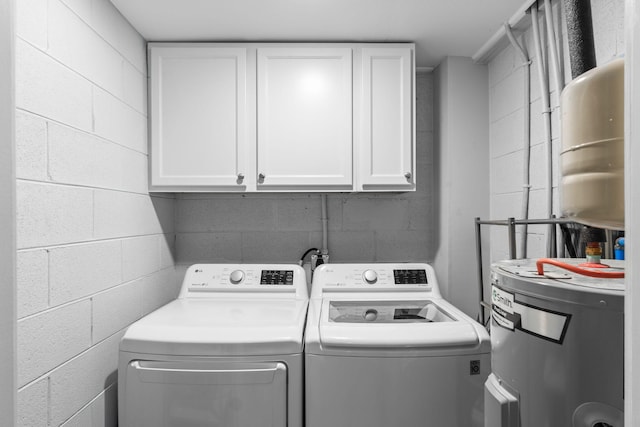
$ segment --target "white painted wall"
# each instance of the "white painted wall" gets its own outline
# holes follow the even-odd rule
[[[479,294],[477,283],[475,232],[475,217],[487,218],[489,214],[489,171],[488,166],[489,150],[487,66],[473,63],[470,58],[448,57],[435,69],[435,124],[436,212],[437,246],[434,266],[442,288],[443,295],[473,318],[479,315]]]
[[[18,426],[116,426],[116,375],[119,338],[129,324],[178,295],[173,258],[174,198],[147,194],[146,46],[145,42],[107,0],[21,0],[17,2],[16,81],[17,268],[17,336]]]
[[[625,252],[626,260],[626,281],[627,287],[625,299],[625,426],[640,426],[640,407],[637,403],[640,395],[640,253],[637,243],[640,239],[640,185],[640,170],[636,167],[626,167],[625,172],[625,221],[627,244]],[[625,100],[625,165],[640,165],[640,124],[637,119],[640,109],[640,53],[640,4],[635,0],[626,0],[625,5],[626,46],[625,57],[625,83],[626,87]]]
[[[16,330],[15,307],[15,193],[14,156],[14,54],[13,50],[14,40],[14,0],[0,0],[0,193],[2,197],[0,204],[0,349],[0,427],[13,427],[15,422],[16,382],[16,349],[15,334]]]
[[[257,195],[209,194],[180,194],[176,204],[176,250],[178,263],[185,265],[197,262],[296,262],[308,247],[320,247],[322,243],[320,209],[322,205],[318,194],[261,194]],[[331,262],[415,261],[430,262],[434,258],[433,188],[433,80],[432,74],[417,74],[417,191],[403,193],[328,194],[329,242]]]

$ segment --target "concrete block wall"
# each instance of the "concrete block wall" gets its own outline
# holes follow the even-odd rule
[[[489,62],[490,113],[491,219],[521,218],[523,170],[524,71],[521,58],[510,44]],[[529,218],[546,218],[547,209],[546,192],[546,148],[542,114],[540,88],[537,69],[541,59],[536,57],[531,27],[516,38],[524,45],[531,59],[531,197],[529,207]],[[624,53],[624,0],[591,1],[597,64],[601,65]],[[560,126],[559,121],[560,114],[557,89],[552,76],[550,82],[551,91],[553,161],[552,159],[554,212],[558,216],[560,212],[557,190],[559,173],[558,167]],[[566,85],[571,79],[564,12],[559,1],[553,0],[552,5],[556,34],[560,39],[560,51],[563,58],[563,69]],[[490,230],[491,260],[508,259],[507,228],[492,226]],[[528,236],[528,257],[546,256],[546,226],[530,226]],[[540,29],[546,40],[545,11],[540,12]],[[548,65],[548,51],[546,42],[542,60]],[[516,238],[522,238],[519,230]],[[530,21],[530,14],[525,18]]]
[[[17,0],[16,57],[16,155],[17,198],[18,426],[117,426],[116,385],[117,353],[120,336],[129,324],[178,295],[174,264],[174,196],[147,194],[147,172],[146,45],[142,38],[107,0]]]
[[[319,194],[270,194],[248,195],[216,194],[183,194],[178,196],[176,203],[176,246],[177,262],[184,265],[200,262],[296,262],[308,247],[321,247],[321,200]],[[432,261],[434,256],[433,140],[433,75],[420,73],[417,78],[417,191],[404,193],[328,194],[329,233],[327,238],[332,262],[411,261]]]

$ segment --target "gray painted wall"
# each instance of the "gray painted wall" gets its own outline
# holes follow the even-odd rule
[[[443,289],[443,295],[469,315],[475,319],[479,312],[479,300],[478,281],[476,272],[475,217],[487,218],[489,212],[488,127],[488,95],[486,66],[474,64],[470,58],[448,57],[435,69],[435,82],[436,136],[435,140],[436,178],[436,228],[438,232],[436,242],[435,268]]]
[[[15,334],[16,323],[15,314],[15,187],[14,164],[14,98],[13,77],[14,59],[13,51],[14,13],[14,0],[0,0],[0,193],[2,197],[0,204],[0,349],[0,427],[13,427],[15,417],[16,385]]]

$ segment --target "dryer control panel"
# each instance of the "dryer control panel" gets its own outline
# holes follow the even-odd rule
[[[369,263],[367,264],[325,264],[317,268],[314,273],[312,289],[312,297],[318,297],[327,292],[404,292],[427,292],[435,297],[440,296],[434,270],[430,265],[417,263]]]
[[[220,294],[236,295],[240,293],[258,293],[264,296],[290,294],[297,297],[307,297],[306,277],[303,269],[297,265],[273,264],[196,264],[187,269],[179,297],[204,297],[213,292]]]

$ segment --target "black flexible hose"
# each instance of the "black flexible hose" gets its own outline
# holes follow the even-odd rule
[[[314,251],[317,252],[318,252],[318,249],[316,248],[310,248],[301,256],[300,261],[303,262],[305,257],[310,253]]]

